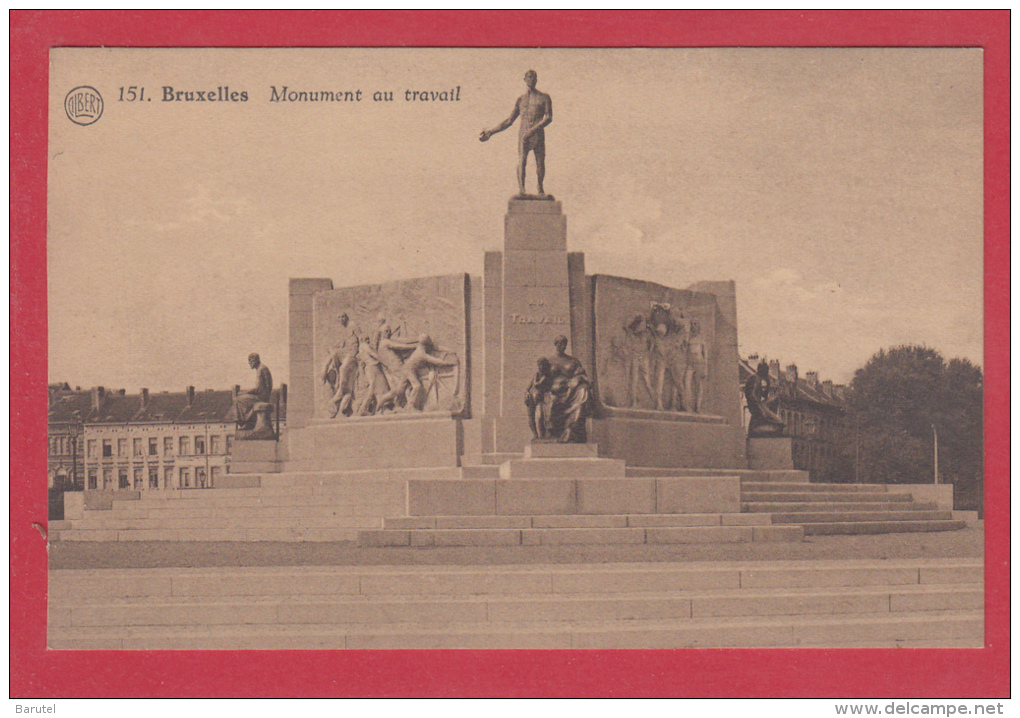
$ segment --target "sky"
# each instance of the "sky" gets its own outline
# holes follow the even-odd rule
[[[280,383],[288,376],[288,278],[329,277],[336,287],[457,272],[481,273],[483,251],[500,249],[507,198],[516,192],[516,126],[482,144],[476,136],[509,116],[528,68],[538,72],[538,87],[552,97],[555,118],[546,131],[546,190],[563,203],[570,251],[585,251],[587,272],[630,277],[682,288],[701,280],[736,280],[740,354],[761,354],[843,384],[879,349],[914,342],[983,365],[982,53],[971,49],[410,50],[406,49],[58,49],[51,51],[48,238],[49,379],[75,385],[177,391],[252,384],[247,354],[257,350]],[[72,87],[95,87],[104,99],[103,116],[88,127],[69,122],[62,102]],[[362,102],[322,103],[271,102],[272,88],[362,91]],[[165,102],[164,89],[247,92],[248,102]],[[458,89],[458,102],[407,102],[405,92]],[[145,87],[144,101],[120,101],[120,88]],[[373,102],[375,91],[393,92],[392,102]]]

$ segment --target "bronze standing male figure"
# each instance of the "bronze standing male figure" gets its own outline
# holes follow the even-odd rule
[[[536,89],[537,73],[533,70],[528,70],[523,78],[528,89],[526,93],[519,97],[509,117],[491,130],[483,130],[478,138],[484,143],[493,135],[509,128],[520,115],[521,120],[519,139],[519,162],[517,172],[520,197],[526,196],[525,180],[527,157],[529,153],[534,152],[538,187],[538,196],[544,197],[545,153],[544,128],[551,123],[553,118],[552,103],[550,96]]]

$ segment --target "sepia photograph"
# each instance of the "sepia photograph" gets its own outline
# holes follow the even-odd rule
[[[515,657],[676,648],[688,663],[719,649],[989,649],[985,527],[986,477],[986,57],[982,47],[89,47],[48,47],[45,87],[45,268],[46,497],[36,521],[45,545],[45,654],[80,657],[171,651],[322,651],[354,661],[367,650],[399,662],[435,649],[500,651]]]

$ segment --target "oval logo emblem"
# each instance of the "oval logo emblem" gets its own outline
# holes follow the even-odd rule
[[[76,124],[84,126],[93,124],[101,117],[104,105],[102,97],[96,89],[88,86],[81,86],[73,89],[67,94],[64,103],[65,112],[70,120]]]

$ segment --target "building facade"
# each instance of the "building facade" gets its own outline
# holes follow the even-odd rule
[[[219,478],[229,472],[235,429],[233,401],[237,391],[197,391],[190,386],[183,392],[150,392],[146,389],[135,395],[94,386],[90,391],[64,390],[50,400],[50,440],[52,481],[59,481],[61,467],[66,463],[77,474],[76,489],[89,491],[195,489],[213,488]],[[280,407],[278,420],[282,428],[286,420],[286,389],[285,385],[273,392],[272,402]],[[77,447],[77,458],[72,460],[60,451],[70,451]]]
[[[66,382],[48,385],[48,440],[47,463],[47,485],[50,490],[80,490],[84,488],[84,444],[82,440],[83,424],[83,415],[87,414],[88,400],[88,393],[77,389],[72,389]]]
[[[809,471],[812,481],[837,481],[838,467],[843,463],[845,447],[846,386],[819,380],[817,372],[807,372],[801,378],[796,364],[791,364],[782,369],[779,360],[770,360],[769,365],[773,394],[778,400],[777,412],[786,424],[786,434],[791,437],[794,469]],[[757,354],[740,360],[741,386],[755,371],[760,359]],[[745,406],[745,427],[749,415]]]

